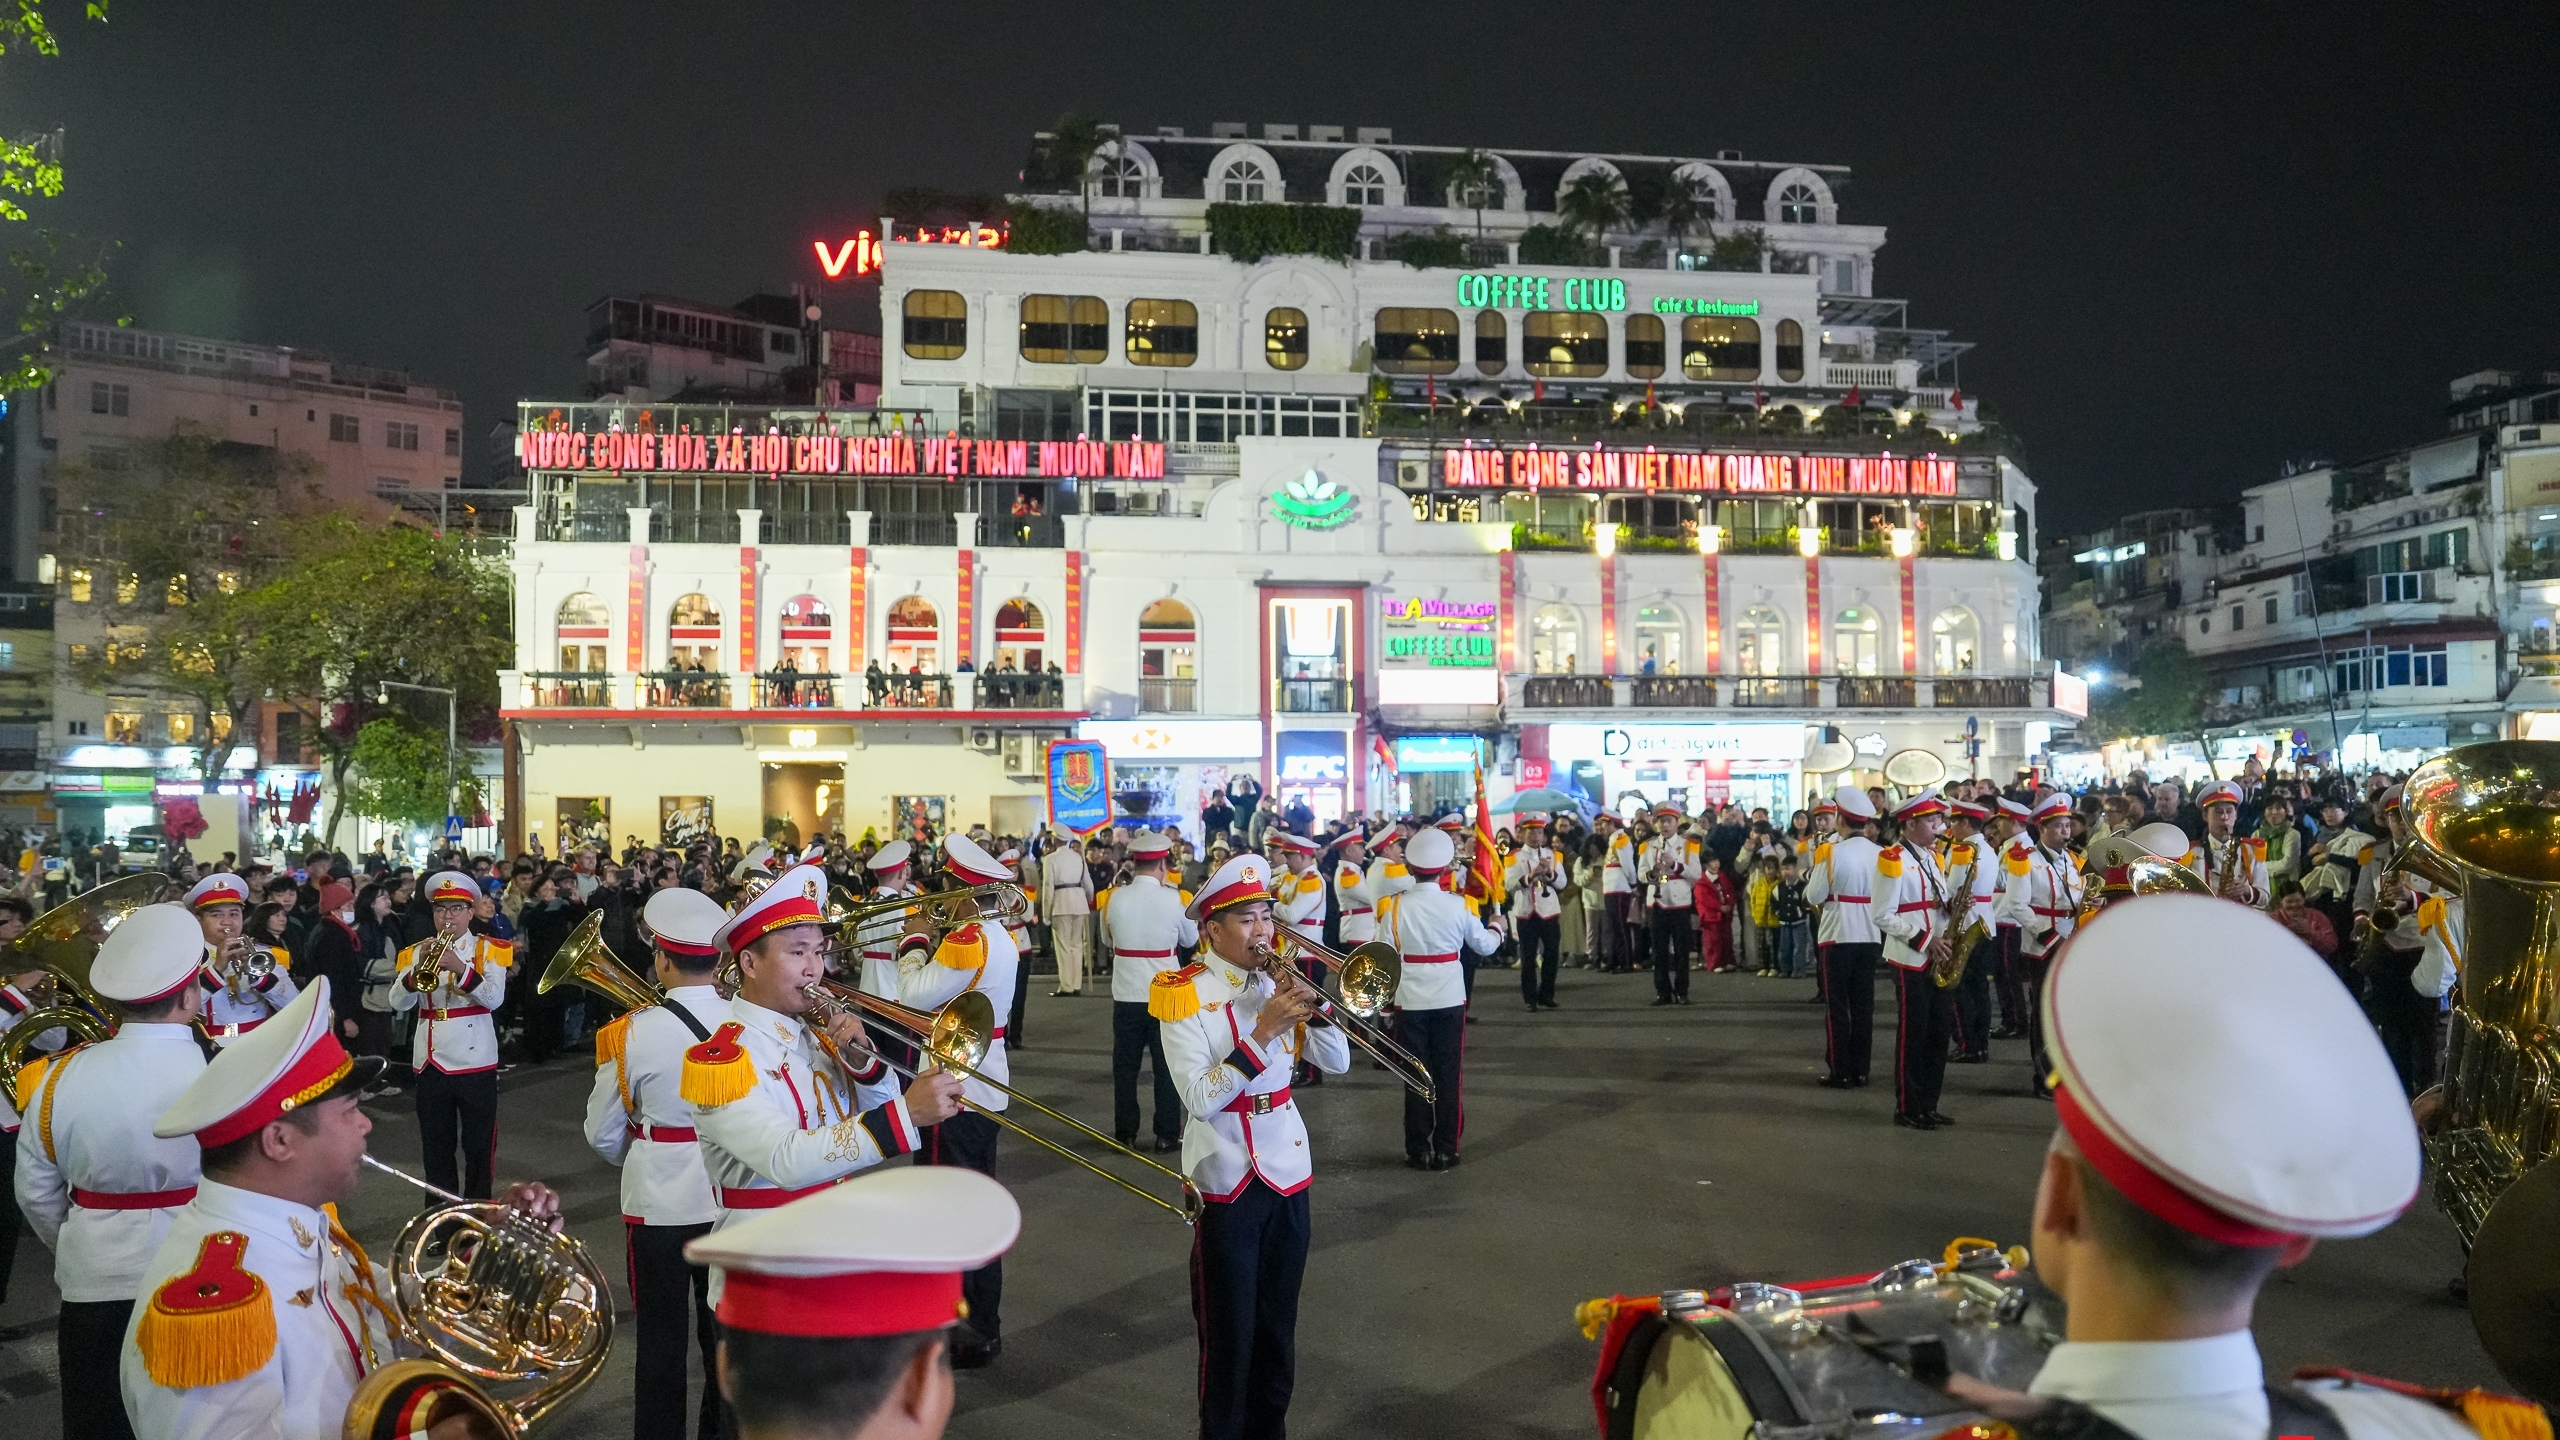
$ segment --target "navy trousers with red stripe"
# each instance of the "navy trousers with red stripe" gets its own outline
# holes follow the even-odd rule
[[[1826,1006],[1826,1061],[1830,1078],[1858,1081],[1867,1080],[1871,1064],[1875,969],[1881,958],[1881,943],[1835,943],[1821,948],[1823,967],[1823,993]]]
[[[493,1069],[453,1076],[431,1065],[416,1074],[415,1103],[423,1152],[422,1167],[427,1183],[469,1199],[484,1200],[492,1197],[498,1093],[497,1072]],[[431,1207],[439,1202],[429,1196],[424,1203]]]
[[[626,1219],[628,1278],[636,1319],[633,1422],[635,1440],[682,1440],[686,1432],[686,1395],[691,1366],[687,1351],[689,1333],[700,1351],[703,1381],[694,1428],[698,1440],[714,1440],[723,1433],[716,1361],[717,1329],[708,1300],[708,1268],[689,1264],[683,1259],[684,1244],[709,1232],[710,1223],[653,1226]]]
[[[1232,1201],[1208,1203],[1197,1226],[1191,1264],[1193,1309],[1200,1340],[1200,1434],[1203,1440],[1282,1440],[1294,1381],[1294,1334],[1301,1283],[1312,1236],[1308,1189],[1282,1196],[1256,1176]]]
[[[1892,967],[1897,990],[1898,1027],[1895,1072],[1897,1113],[1918,1119],[1936,1113],[1940,1101],[1954,1016],[1953,989],[1939,987],[1926,967],[1909,968],[1898,964]]]
[[[993,1177],[1001,1127],[986,1115],[972,1111],[964,1111],[921,1131],[922,1144],[915,1163],[960,1166]],[[1002,1262],[1000,1258],[962,1276],[962,1296],[968,1307],[967,1326],[990,1343],[1001,1339]]]

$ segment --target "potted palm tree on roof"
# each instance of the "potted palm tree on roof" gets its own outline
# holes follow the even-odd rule
[[[1623,224],[1630,213],[1629,198],[1623,181],[1610,172],[1595,169],[1584,173],[1562,189],[1558,197],[1558,214],[1569,229],[1588,232],[1596,248],[1610,227]]]
[[[1483,213],[1488,204],[1502,197],[1503,185],[1499,163],[1488,152],[1470,148],[1450,162],[1447,175],[1455,199],[1475,210],[1478,243],[1484,239]]]

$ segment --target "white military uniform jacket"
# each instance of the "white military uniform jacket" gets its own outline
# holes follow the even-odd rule
[[[1637,848],[1630,833],[1622,829],[1612,833],[1605,848],[1602,872],[1602,891],[1603,895],[1631,893],[1637,889],[1634,880]]]
[[[1140,874],[1104,892],[1100,902],[1107,921],[1112,951],[1111,995],[1115,1002],[1146,1004],[1149,985],[1157,974],[1179,966],[1178,953],[1198,942],[1198,926],[1184,912],[1185,903],[1179,891],[1154,875]]]
[[[1990,897],[1988,878],[1968,857],[1965,869],[1951,874],[1932,849],[1901,843],[1881,852],[1878,863],[1878,883],[1870,903],[1871,921],[1884,938],[1882,955],[1887,962],[1906,968],[1926,968],[1928,947],[1949,928],[1947,912],[1951,899],[1965,906],[1968,914],[1986,907]]]
[[[205,1024],[217,1046],[225,1046],[292,1002],[298,993],[298,987],[288,972],[291,957],[282,948],[266,946],[274,962],[274,969],[265,977],[244,987],[245,995],[237,999],[211,967],[218,953],[208,944],[205,968],[199,978],[206,995],[203,1006]]]
[[[1562,856],[1553,848],[1524,846],[1512,854],[1506,867],[1505,882],[1511,897],[1510,913],[1516,918],[1555,919],[1562,915],[1561,892],[1569,882],[1568,871]],[[1540,879],[1542,872],[1550,868],[1553,874]]]
[[[1434,886],[1422,886],[1399,896],[1383,916],[1379,938],[1397,946],[1404,965],[1394,1004],[1405,1010],[1442,1009],[1466,1004],[1464,968],[1459,962],[1461,947],[1480,955],[1492,953],[1499,945],[1501,936],[1478,921],[1466,897]]]
[[[275,1343],[260,1365],[235,1380],[183,1389],[158,1384],[138,1341],[150,1303],[138,1305],[123,1348],[120,1379],[124,1405],[140,1440],[339,1440],[353,1393],[367,1373],[402,1356],[387,1318],[366,1296],[391,1301],[392,1279],[334,1228],[328,1212],[206,1179],[194,1201],[178,1212],[142,1281],[145,1298],[172,1282],[193,1288],[198,1267],[227,1258],[227,1249],[206,1250],[207,1237],[222,1236],[245,1242],[235,1264],[262,1281],[273,1316]]]
[[[2028,956],[2043,957],[2052,954],[2075,930],[2086,883],[2073,853],[2048,851],[2038,844],[2022,848],[2013,846],[2004,861],[2011,879],[2005,895],[2011,915],[2022,932],[2021,949]]]
[[[1824,944],[1878,944],[1884,936],[1874,926],[1872,900],[1882,883],[1877,874],[1877,861],[1883,848],[1863,835],[1849,834],[1816,847],[1803,894],[1806,901],[1817,906],[1817,942]]]
[[[889,916],[862,927],[855,937],[860,960],[858,989],[881,998],[894,999],[898,996],[897,971],[897,948],[905,929],[904,917]],[[881,885],[870,898],[877,901],[910,896],[919,892],[912,884]]]
[[[2262,1363],[2251,1332],[2245,1330],[2201,1339],[2160,1342],[2066,1342],[2053,1349],[2030,1387],[2030,1393],[2076,1400],[2143,1440],[2268,1440],[2272,1422]],[[2314,1400],[2331,1410],[2354,1440],[2461,1440],[2476,1433],[2462,1420],[2426,1402],[2370,1386],[2345,1386],[2333,1381],[2311,1381],[2300,1387]]]
[[[985,1056],[975,1067],[990,1079],[1009,1084],[1010,1076],[1005,1031],[1020,962],[1018,943],[1008,928],[983,920],[977,925],[985,941],[984,964],[974,968],[958,970],[937,960],[938,948],[924,936],[913,936],[900,943],[900,1003],[929,1012],[937,1011],[963,993],[974,989],[985,995],[993,1010],[996,1029]],[[1000,1112],[1009,1106],[1009,1097],[980,1080],[963,1078],[963,1097],[972,1108]]]
[[[0,1036],[15,1028],[22,1016],[37,1007],[30,997],[13,985],[0,985]],[[8,1087],[0,1087],[0,1134],[16,1132],[20,1127],[20,1117],[13,1104]],[[31,1041],[31,1049],[39,1053],[58,1051],[68,1039],[68,1031],[56,1029]]]
[[[1275,921],[1302,938],[1322,942],[1326,892],[1325,881],[1320,872],[1311,867],[1302,874],[1291,873],[1286,868],[1279,868],[1272,881],[1274,894],[1273,907]]]
[[[751,1072],[751,1089],[730,1103],[693,1105],[700,1161],[721,1208],[716,1228],[771,1206],[739,1203],[738,1191],[809,1189],[829,1184],[895,1155],[912,1153],[922,1140],[906,1110],[896,1075],[876,1059],[858,1071],[848,1067],[817,1042],[821,1033],[799,1017],[773,1012],[737,997],[716,1019],[714,1041],[720,1038],[719,1024],[737,1023],[736,1041]]]
[[[142,1277],[176,1213],[192,1199],[199,1175],[199,1147],[192,1137],[155,1139],[151,1127],[201,1073],[207,1063],[191,1026],[163,1023],[126,1024],[112,1037],[54,1058],[25,1094],[27,1118],[18,1149],[15,1188],[19,1206],[39,1238],[54,1252],[57,1287],[69,1302],[131,1301],[141,1291]],[[107,1203],[120,1197],[167,1196],[167,1203],[150,1208],[113,1208]]]
[[[670,1009],[680,1006],[699,1023],[706,1037],[730,1016],[730,1007],[709,984],[680,986],[668,992],[666,1003],[634,1011],[599,1031],[599,1064],[585,1113],[586,1133],[592,1149],[621,1169],[621,1208],[625,1220],[654,1227],[699,1224],[716,1220],[719,1210],[699,1148],[693,1107],[679,1095],[684,1053],[701,1039]]]
[[[2208,892],[2219,896],[2232,877],[2237,875],[2237,889],[2232,899],[2264,909],[2272,900],[2264,842],[2254,835],[2235,835],[2227,842],[2228,852],[2209,835],[2193,842],[2179,863],[2206,882]]]
[[[2464,901],[2458,896],[2450,897],[2423,890],[2413,917],[2425,944],[2425,952],[2411,976],[2412,985],[2420,994],[2441,1000],[2457,982],[2463,957],[2461,947],[2465,921]]]
[[[502,1003],[514,952],[510,943],[467,932],[455,944],[467,967],[461,976],[448,975],[425,996],[409,988],[404,978],[422,954],[438,948],[432,937],[400,951],[395,979],[388,989],[394,1011],[421,1010],[412,1041],[412,1068],[421,1074],[431,1067],[451,1076],[493,1070],[498,1064],[498,1043],[493,1011]]]
[[[2002,928],[2017,928],[2020,924],[2019,912],[2024,908],[2023,892],[2034,846],[2033,841],[2022,836],[2014,835],[1999,848],[1999,859],[1994,878],[1993,924]]]
[[[1303,1190],[1312,1179],[1312,1157],[1306,1127],[1294,1101],[1258,1100],[1288,1091],[1295,1061],[1303,1059],[1322,1072],[1339,1075],[1349,1070],[1349,1043],[1338,1026],[1308,1024],[1259,1046],[1253,1040],[1254,1025],[1276,986],[1270,977],[1240,970],[1215,956],[1189,968],[1198,1011],[1186,1018],[1159,1020],[1166,1060],[1188,1115],[1182,1150],[1183,1169],[1208,1200],[1233,1200],[1256,1175],[1282,1195]]]
[[[1684,910],[1693,904],[1692,883],[1701,877],[1702,871],[1696,848],[1685,835],[1658,835],[1645,843],[1638,855],[1637,871],[1645,884],[1651,887],[1650,908]]]
[[[1367,875],[1362,866],[1338,860],[1332,880],[1338,916],[1336,934],[1345,949],[1375,939],[1377,925],[1373,899],[1366,886]]]
[[[1380,857],[1373,860],[1369,866],[1363,888],[1367,900],[1373,909],[1372,926],[1383,924],[1383,904],[1415,888],[1417,883],[1402,860]],[[1379,933],[1373,929],[1373,939]]]

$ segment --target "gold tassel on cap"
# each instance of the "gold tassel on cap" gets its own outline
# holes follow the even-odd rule
[[[756,1081],[756,1071],[739,1039],[744,1027],[733,1021],[722,1024],[711,1039],[686,1049],[680,1081],[680,1097],[696,1107],[714,1108],[732,1103],[753,1092]]]
[[[254,1373],[267,1363],[277,1347],[277,1326],[265,1281],[239,1265],[248,1244],[246,1235],[224,1230],[205,1237],[195,1267],[159,1288],[149,1300],[136,1331],[135,1342],[153,1382],[171,1389],[189,1389],[228,1383]]]

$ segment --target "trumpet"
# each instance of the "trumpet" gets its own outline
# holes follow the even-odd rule
[[[827,963],[832,969],[858,950],[859,937],[885,924],[902,925],[919,913],[937,935],[974,921],[1014,922],[1028,918],[1031,903],[1020,886],[1007,882],[995,882],[959,889],[916,892],[862,904],[837,907],[831,903],[823,921],[831,933]]]
[[[213,974],[220,979],[234,1002],[245,1001],[250,987],[268,978],[275,970],[274,955],[267,947],[257,944],[244,935],[229,937],[215,954],[210,964]]]
[[[1196,1224],[1205,1203],[1190,1178],[989,1076],[980,1069],[993,1042],[996,1023],[992,1002],[980,991],[965,991],[937,1011],[927,1012],[824,978],[810,981],[802,990],[812,1003],[810,1013],[824,1022],[839,1015],[876,1017],[911,1034],[936,1066],[983,1084],[1179,1185],[1179,1201],[1171,1201],[1109,1170],[1071,1146],[1044,1135],[998,1111],[969,1107],[1023,1138],[1180,1217],[1187,1226]],[[872,1054],[892,1071],[912,1080],[918,1072],[872,1050]]]
[[[1435,1100],[1436,1090],[1424,1062],[1368,1022],[1391,1005],[1401,979],[1401,956],[1394,946],[1381,941],[1368,941],[1342,953],[1286,929],[1276,932],[1274,945],[1259,947],[1255,952],[1274,974],[1308,986],[1337,1010],[1335,1020],[1348,1040],[1391,1071],[1417,1096],[1427,1102]],[[1292,962],[1303,957],[1335,971],[1337,991],[1330,992],[1305,978]]]
[[[418,951],[409,970],[402,977],[403,983],[409,990],[422,995],[431,993],[445,982],[440,963],[456,950],[457,938],[437,933]]]
[[[393,1310],[402,1338],[427,1356],[378,1368],[357,1388],[343,1432],[354,1440],[425,1432],[424,1424],[397,1424],[404,1415],[415,1421],[418,1402],[432,1391],[432,1408],[451,1405],[480,1419],[476,1434],[519,1437],[597,1377],[610,1349],[614,1309],[605,1274],[579,1241],[510,1206],[465,1200],[365,1155],[363,1163],[448,1203],[418,1215],[404,1227],[389,1253]],[[526,1394],[502,1400],[480,1383],[543,1382]]]

